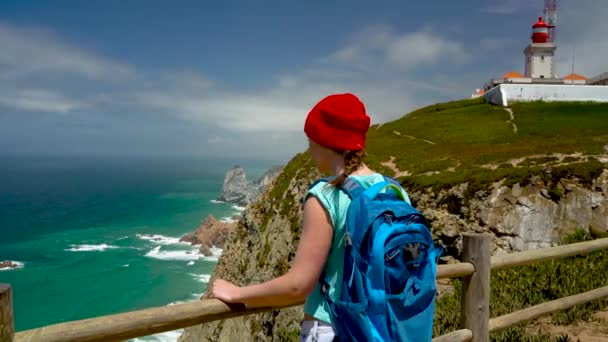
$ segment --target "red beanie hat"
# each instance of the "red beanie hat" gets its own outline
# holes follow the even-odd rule
[[[339,151],[349,150],[354,151],[363,150],[365,146],[365,139],[370,123],[370,117],[367,116],[364,104],[353,94],[348,93],[344,94],[336,94],[327,96],[314,106],[308,115],[305,124],[304,130],[309,139],[324,147]]]

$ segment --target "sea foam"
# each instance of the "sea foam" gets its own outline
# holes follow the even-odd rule
[[[157,334],[139,338],[129,340],[129,342],[176,342],[183,332],[183,329],[178,329],[180,330],[171,331]]]
[[[156,244],[163,245],[178,244],[182,244],[189,245],[189,243],[185,242],[180,242],[179,240],[180,238],[166,236],[158,234],[139,234],[139,233],[135,235],[139,238],[139,239],[149,241]]]
[[[191,273],[190,275],[194,277],[197,281],[204,283],[208,283],[210,279],[211,275],[209,274],[195,274]]]
[[[107,249],[112,249],[119,248],[119,247],[111,245],[105,244],[106,243],[102,244],[95,244],[97,245],[91,244],[71,245],[71,248],[67,249],[65,249],[65,251],[78,252],[99,251],[104,251]]]
[[[245,210],[246,208],[246,207],[235,205],[233,205],[232,208],[233,209],[239,212],[241,212]]]
[[[157,246],[144,255],[155,259],[166,260],[197,260],[203,257],[198,252],[198,248],[187,250],[179,250],[165,251],[161,251],[161,246]]]

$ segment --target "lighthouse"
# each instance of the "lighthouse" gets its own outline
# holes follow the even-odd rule
[[[551,79],[556,78],[554,55],[555,57],[556,44],[550,41],[549,30],[550,26],[545,23],[541,17],[539,17],[537,22],[532,27],[533,32],[531,38],[532,42],[524,49],[525,59],[525,76],[534,79]]]

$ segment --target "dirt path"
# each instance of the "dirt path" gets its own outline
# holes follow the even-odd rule
[[[409,176],[412,174],[408,171],[403,171],[399,170],[394,162],[396,157],[390,156],[390,160],[386,162],[381,163],[381,165],[385,166],[392,170],[394,173],[394,177],[396,178]]]
[[[564,159],[568,157],[575,158],[577,162],[584,162],[589,160],[589,158],[594,158],[601,162],[608,163],[608,154],[590,155],[584,155],[578,152],[577,153],[567,154],[560,153],[532,155],[519,158],[514,158],[504,162],[510,164],[515,167],[522,167],[517,164],[519,164],[527,159],[533,159],[549,157],[554,157],[558,159],[557,162],[541,163],[536,164],[535,166],[542,166],[547,164],[551,164],[553,166],[558,166],[570,164],[564,162]],[[498,168],[498,164],[492,163],[488,163],[490,164],[476,165],[482,168],[494,170]]]
[[[425,142],[433,145],[437,143],[424,139],[418,138],[411,136],[402,134],[399,132],[394,130],[393,133],[399,136],[402,136],[410,138],[416,140],[424,141]]]
[[[608,311],[595,313],[590,320],[591,321],[581,322],[565,326],[553,325],[550,318],[539,319],[539,320],[530,324],[527,329],[529,334],[538,334],[539,332],[548,333],[555,336],[568,335],[573,341],[590,342],[608,342]]]
[[[504,109],[509,113],[510,119],[510,120],[506,122],[509,123],[512,125],[513,132],[517,134],[518,132],[518,128],[514,122],[515,119],[513,111],[511,108],[505,107]]]

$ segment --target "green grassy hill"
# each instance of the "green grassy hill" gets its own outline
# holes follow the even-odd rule
[[[397,170],[401,171],[399,178],[413,190],[428,187],[439,189],[467,182],[475,188],[479,188],[506,177],[510,184],[523,181],[531,174],[540,174],[545,167],[550,166],[555,170],[552,174],[561,176],[576,174],[586,180],[604,167],[599,161],[608,151],[608,104],[586,103],[517,103],[511,107],[512,115],[503,107],[493,106],[480,100],[465,100],[426,107],[411,113],[398,120],[378,126],[372,126],[368,135],[368,164],[380,171],[390,174]],[[392,159],[394,164],[392,169],[387,165]]]

